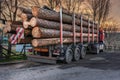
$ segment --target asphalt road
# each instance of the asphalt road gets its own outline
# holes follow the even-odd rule
[[[81,60],[78,62],[74,62],[70,64],[57,63],[59,64],[56,65],[44,64],[38,63],[34,63],[30,62],[17,64],[11,65],[6,65],[0,66],[0,80],[120,80],[120,54],[119,52],[117,53],[102,53],[98,55],[92,54],[88,54],[85,59]]]

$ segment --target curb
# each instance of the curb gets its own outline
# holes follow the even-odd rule
[[[28,62],[27,60],[20,60],[22,61],[17,61],[5,62],[1,62],[0,65],[8,65],[17,64],[21,63]]]

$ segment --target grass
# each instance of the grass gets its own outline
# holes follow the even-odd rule
[[[26,60],[28,58],[25,56],[19,55],[15,56],[11,55],[13,56],[9,56],[11,57],[8,59],[9,58],[0,60],[0,64],[2,62],[6,62],[17,61]]]
[[[9,58],[3,59],[0,60],[0,63],[4,62],[8,62],[15,61],[27,60],[27,57],[25,55],[21,55],[21,54],[13,50],[12,52],[13,52],[17,55],[13,55],[13,53]],[[29,54],[33,54],[31,52],[27,52],[26,55]],[[4,53],[7,54],[7,51],[3,50]]]

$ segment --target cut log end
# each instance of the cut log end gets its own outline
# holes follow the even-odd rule
[[[35,27],[37,23],[37,21],[35,17],[33,17],[30,21],[30,25],[33,27]]]
[[[23,26],[26,30],[29,26],[29,22],[25,21],[23,22]]]
[[[38,16],[39,8],[37,6],[33,6],[32,8],[32,12],[33,16],[36,16],[34,17]]]
[[[27,21],[27,19],[28,19],[26,14],[24,13],[23,12],[20,16],[23,21]]]
[[[5,35],[8,31],[6,27],[3,29],[3,33],[5,33]]]
[[[34,29],[33,27],[32,34],[34,38],[40,38],[42,34],[42,33],[39,27],[35,27]]]
[[[32,43],[33,47],[38,47],[38,43],[39,44],[37,39],[33,39],[35,40],[32,40]]]
[[[7,26],[8,33],[9,32],[10,32],[12,28],[10,27],[12,26]]]

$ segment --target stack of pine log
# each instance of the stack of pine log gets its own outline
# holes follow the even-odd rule
[[[18,8],[17,13],[18,16],[21,17],[22,21],[23,21],[23,25],[22,26],[24,27],[25,31],[25,38],[30,37],[32,38],[28,40],[28,42],[32,42],[32,44],[34,47],[45,46],[59,44],[60,42],[60,13],[49,9],[43,8],[39,8],[35,6],[33,7],[32,8],[32,9]],[[82,23],[83,28],[83,41],[86,41],[86,43],[88,39],[88,35],[89,29],[88,31],[88,26],[90,27],[90,35],[91,37],[89,38],[92,38],[92,29],[93,23],[94,25],[94,30],[95,36],[94,34],[95,41],[97,38],[97,26],[96,24],[91,21],[90,22],[91,25],[89,26],[88,21],[88,20],[83,18],[82,22],[81,24],[81,16],[76,16],[75,20],[76,34],[76,42],[80,42],[80,37],[81,37],[80,35],[81,27],[80,27]],[[63,20],[63,43],[69,43],[73,42],[73,18],[71,14],[67,13],[68,14],[64,13],[63,14],[62,16]],[[9,31],[15,30],[11,28],[11,30]]]
[[[8,21],[7,20],[6,25],[3,30],[4,33],[6,34],[10,34],[12,37],[13,34],[17,35],[17,32],[18,28],[17,30],[18,26],[20,28],[25,28],[23,26],[23,22],[21,21]],[[18,44],[27,44],[31,43],[32,37],[31,33],[30,35],[31,31],[30,33],[31,29],[24,29],[24,35],[26,39],[22,39],[18,38],[17,41]],[[9,40],[11,43],[11,38]],[[28,33],[29,33],[29,34],[28,35]],[[13,37],[13,39],[14,39],[14,38]]]

